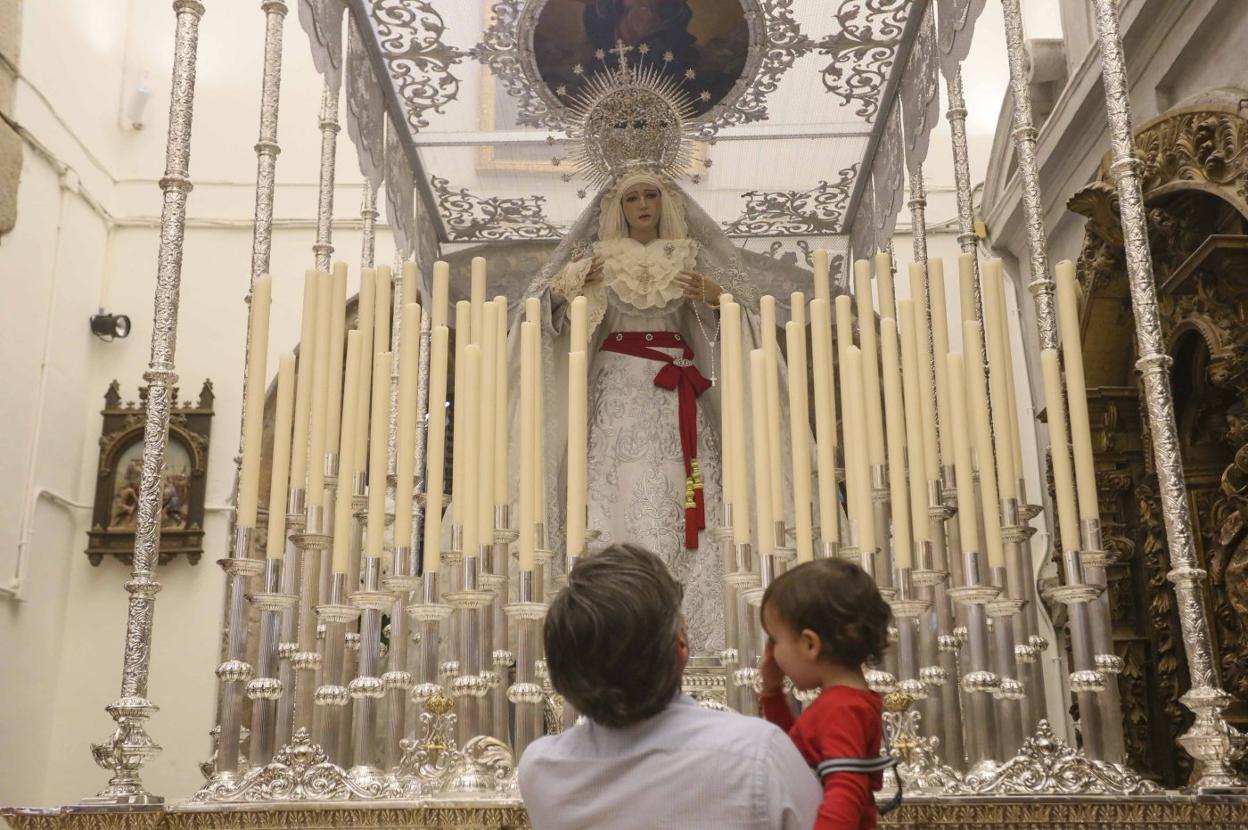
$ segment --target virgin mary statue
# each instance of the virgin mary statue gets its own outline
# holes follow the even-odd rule
[[[642,169],[618,175],[583,214],[527,293],[542,299],[546,409],[547,521],[549,527],[563,527],[566,457],[566,369],[570,300],[584,295],[588,308],[588,527],[600,534],[588,553],[617,541],[641,544],[660,555],[684,587],[684,608],[691,651],[696,654],[715,654],[725,646],[722,586],[726,560],[708,531],[722,523],[720,400],[716,379],[719,295],[726,290],[743,306],[743,347],[758,347],[757,292],[742,267],[740,255],[716,223],[669,179]]]

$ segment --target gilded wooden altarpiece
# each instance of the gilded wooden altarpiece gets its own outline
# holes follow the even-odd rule
[[[1172,380],[1186,476],[1202,567],[1209,569],[1208,602],[1222,682],[1236,699],[1226,718],[1241,729],[1248,724],[1248,452],[1248,122],[1234,106],[1207,106],[1173,111],[1138,128],[1136,142],[1148,215],[1150,241],[1168,353],[1174,362]],[[1118,558],[1109,575],[1116,649],[1127,665],[1120,679],[1129,762],[1134,768],[1174,787],[1187,781],[1192,761],[1175,743],[1192,718],[1178,700],[1188,687],[1175,595],[1165,579],[1170,563],[1146,425],[1137,388],[1132,318],[1116,193],[1107,155],[1093,181],[1069,199],[1068,208],[1088,218],[1078,269],[1082,298],[1081,322],[1101,507],[1107,547]]]

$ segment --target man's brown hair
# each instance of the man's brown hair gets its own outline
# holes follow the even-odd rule
[[[600,725],[620,728],[662,712],[680,689],[682,669],[677,652],[677,639],[681,630],[681,587],[658,556],[636,545],[619,544],[580,559],[570,572],[567,586],[552,600],[544,626],[546,658],[553,686],[577,711]]]
[[[761,609],[769,608],[797,632],[808,629],[819,635],[822,645],[821,655],[844,665],[857,666],[870,660],[879,660],[888,646],[888,628],[891,612],[871,577],[858,565],[837,559],[820,559],[797,566],[775,579],[764,593]]]

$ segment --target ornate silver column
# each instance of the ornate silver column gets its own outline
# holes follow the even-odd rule
[[[1033,122],[1030,90],[1026,70],[1027,57],[1025,53],[1024,36],[1020,0],[1002,0],[1013,103],[1013,136],[1018,157],[1018,169],[1022,187],[1022,197],[1030,254],[1031,281],[1028,287],[1034,298],[1041,349],[1058,349],[1054,302],[1054,284],[1047,265],[1047,239],[1044,227],[1036,149],[1037,132]]]
[[[1221,687],[1213,655],[1203,588],[1206,573],[1198,564],[1179,445],[1169,373],[1171,358],[1165,354],[1138,168],[1117,3],[1112,0],[1093,0],[1114,161],[1111,168],[1116,180],[1139,358],[1136,365],[1143,379],[1147,415],[1172,568],[1167,577],[1175,586],[1191,688],[1180,700],[1197,716],[1192,726],[1178,741],[1198,761],[1195,790],[1205,792],[1248,789],[1248,783],[1235,772],[1231,763],[1244,744],[1245,736],[1233,729],[1222,716],[1232,697]]]
[[[318,192],[317,237],[313,249],[315,256],[315,268],[328,273],[331,269],[331,257],[334,250],[332,243],[332,229],[337,135],[340,129],[338,118],[339,102],[339,88],[326,84],[323,89],[319,125],[321,137],[320,175]]]
[[[952,76],[946,76],[948,103],[946,117],[950,125],[954,162],[955,183],[959,225],[958,243],[963,253],[972,255],[972,263],[975,273],[973,296],[977,317],[982,320],[982,303],[979,286],[978,260],[975,256],[978,238],[974,225],[974,209],[969,157],[969,148],[966,127],[967,110],[959,68]]]
[[[176,383],[175,358],[178,307],[187,197],[192,187],[189,177],[190,142],[195,87],[198,29],[204,6],[200,0],[175,0],[176,28],[165,171],[160,183],[163,205],[149,368],[143,375],[148,384],[140,489],[132,574],[125,585],[129,598],[120,698],[105,708],[118,726],[106,742],[91,745],[95,763],[113,773],[108,785],[89,802],[100,804],[162,804],[163,798],[147,792],[138,770],[162,749],[145,732],[144,723],[158,708],[147,699],[147,691],[155,595],[161,587],[153,574],[159,544],[162,472],[170,419],[171,387]]]
[[[918,165],[910,175],[910,189],[911,197],[908,205],[911,216],[911,229],[913,257],[916,262],[926,263],[928,259],[925,210],[926,206],[926,197],[922,166]]]

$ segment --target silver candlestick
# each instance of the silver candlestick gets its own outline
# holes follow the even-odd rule
[[[350,602],[360,613],[360,640],[358,659],[358,673],[346,684],[353,702],[351,747],[353,763],[350,770],[352,777],[359,782],[373,781],[380,777],[380,764],[376,750],[375,732],[377,701],[386,695],[385,683],[379,676],[379,668],[382,613],[393,608],[395,597],[390,591],[381,589],[381,557],[368,556],[363,559],[363,589],[350,594]]]
[[[960,680],[968,698],[966,743],[969,759],[976,765],[991,762],[994,754],[993,737],[996,733],[996,719],[991,697],[999,684],[999,677],[990,670],[989,645],[985,604],[995,599],[1000,591],[997,587],[986,584],[982,574],[982,556],[976,551],[970,550],[963,553],[965,585],[948,588],[948,595],[957,603],[966,606],[969,653],[969,670]]]
[[[250,755],[255,762],[262,765],[270,761],[275,752],[277,735],[278,701],[283,695],[283,685],[278,673],[280,625],[282,615],[296,604],[298,595],[281,592],[283,563],[281,559],[269,559],[264,562],[264,590],[250,596],[252,606],[260,612],[260,641],[258,646],[257,677],[246,684],[246,694],[253,702],[252,725],[252,749]]]
[[[396,769],[402,757],[401,741],[407,732],[407,700],[414,683],[409,654],[409,607],[411,594],[420,590],[422,581],[415,573],[415,565],[411,547],[399,539],[394,552],[393,573],[382,579],[383,588],[394,596],[391,610],[390,637],[391,650],[387,670],[381,677],[385,690],[383,710],[383,751],[382,768],[389,773]]]
[[[246,660],[250,626],[247,612],[246,591],[248,579],[263,572],[266,563],[250,558],[254,538],[254,527],[236,527],[233,555],[217,562],[227,574],[229,603],[226,660],[217,667],[216,674],[221,683],[221,728],[219,740],[215,776],[227,777],[239,774],[244,688],[254,675],[253,668]]]
[[[536,579],[533,571],[520,571],[519,576],[518,601],[506,605],[506,614],[518,627],[516,666],[516,682],[507,689],[507,699],[516,706],[515,726],[514,757],[520,758],[530,743],[542,734],[544,717],[543,708],[545,696],[537,676],[537,664],[541,650],[541,626],[548,608],[547,604],[536,600]]]
[[[334,538],[324,530],[325,512],[321,505],[307,505],[303,533],[292,534],[291,539],[300,554],[298,615],[296,621],[296,637],[297,649],[291,659],[295,682],[295,694],[293,720],[295,730],[312,728],[317,675],[323,661],[323,655],[318,651],[316,606],[319,594],[319,575],[322,552],[328,550]]]
[[[350,690],[340,683],[344,671],[347,625],[359,617],[359,609],[347,603],[347,574],[333,573],[329,603],[317,605],[316,615],[325,627],[323,684],[316,688],[313,730],[317,741],[340,766],[348,766],[342,754],[342,739],[344,711],[350,699]]]
[[[293,733],[295,705],[295,671],[293,659],[298,650],[297,632],[300,572],[302,553],[294,539],[304,533],[306,514],[305,492],[302,486],[289,488],[286,522],[288,532],[282,567],[281,592],[296,597],[295,602],[281,612],[279,655],[280,660],[278,677],[282,690],[278,705],[278,716],[275,733],[275,743],[278,748],[290,743]]]

